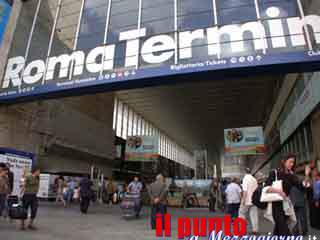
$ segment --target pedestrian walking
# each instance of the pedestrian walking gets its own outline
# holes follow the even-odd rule
[[[289,154],[281,161],[280,168],[275,170],[270,173],[265,185],[268,186],[267,193],[275,193],[282,197],[283,200],[274,202],[272,202],[272,216],[274,224],[274,228],[273,235],[278,236],[291,236],[292,232],[289,226],[289,220],[295,220],[294,211],[293,206],[289,197],[290,192],[293,186],[295,186],[299,189],[303,190],[306,182],[310,180],[306,178],[304,182],[300,181],[298,177],[294,174],[294,170],[296,161],[296,157],[292,154]],[[273,183],[278,180],[282,181],[282,189],[272,187]],[[306,176],[309,176],[309,171],[306,170]]]
[[[113,206],[111,205],[115,202],[113,200],[114,196],[115,192],[116,194],[116,187],[114,183],[112,178],[111,177],[107,183],[106,187],[107,197],[107,202],[109,206]]]
[[[227,187],[225,191],[227,204],[227,213],[230,215],[233,220],[238,217],[239,213],[240,204],[241,200],[241,193],[242,191],[240,187],[237,183],[237,179],[235,178],[233,178],[231,183],[227,185]]]
[[[243,190],[242,194],[241,203],[239,211],[239,217],[244,218],[242,219],[247,219],[247,215],[249,215],[250,220],[252,227],[252,235],[257,235],[259,231],[259,221],[258,210],[257,206],[253,205],[252,200],[252,196],[254,192],[258,187],[258,183],[255,177],[251,174],[251,170],[247,167],[246,172],[246,173],[243,179],[242,184],[242,190]]]
[[[6,201],[9,190],[9,182],[7,177],[6,168],[5,164],[1,163],[0,164],[0,217],[1,217],[5,209],[6,205]]]
[[[60,176],[57,180],[57,192],[56,203],[62,202],[64,207],[66,207],[65,194],[64,196],[65,191],[65,187],[66,187],[65,181],[63,176]]]
[[[11,167],[9,163],[7,163],[5,169],[8,181],[8,184],[9,188],[6,200],[5,207],[5,215],[3,216],[7,217],[9,214],[9,209],[12,204],[18,201],[18,196],[12,196],[13,191],[14,187],[14,173],[10,170],[10,166]]]
[[[8,195],[11,195],[13,191],[14,185],[14,174],[10,169],[10,164],[8,163],[4,166],[6,166],[5,169],[8,180],[9,188]]]
[[[70,178],[67,184],[67,200],[68,204],[72,204],[71,203],[73,200],[74,193],[77,186],[77,185],[76,181],[72,178]]]
[[[216,181],[214,180],[212,180],[212,182],[210,186],[210,190],[209,203],[209,211],[211,212],[215,212],[215,208],[218,192],[218,186]]]
[[[222,179],[220,183],[219,190],[219,197],[220,205],[219,203],[221,211],[226,212],[227,208],[226,203],[226,195],[225,191],[227,187],[228,183],[229,182],[225,179]]]
[[[139,181],[139,177],[137,176],[135,176],[134,179],[128,186],[129,193],[136,195],[134,199],[135,208],[135,212],[136,218],[138,218],[140,214],[141,208],[141,193],[143,186],[141,182]]]
[[[164,178],[162,174],[160,174],[156,176],[156,181],[149,186],[148,191],[151,202],[152,207],[151,208],[151,228],[154,229],[156,228],[156,215],[161,213],[164,217],[164,215],[167,211],[167,193],[168,191],[167,186],[165,183]],[[163,222],[164,224],[164,219]]]
[[[304,188],[303,191],[295,186],[294,185],[291,189],[290,194],[290,198],[294,207],[295,212],[296,216],[297,222],[296,226],[294,227],[292,231],[293,235],[300,236],[300,235],[305,236],[307,235],[308,231],[308,222],[306,212],[306,204]]]
[[[319,219],[320,211],[320,178],[319,173],[317,169],[313,169],[312,172],[311,180],[309,188],[307,188],[307,194],[309,209],[309,214],[310,226],[313,228],[320,230],[320,223]],[[311,171],[311,167],[310,170],[308,171]]]
[[[40,169],[37,167],[33,167],[32,172],[31,170],[31,175],[27,175],[25,178],[24,184],[22,190],[23,194],[22,201],[23,208],[28,212],[30,207],[31,213],[29,223],[27,227],[32,230],[36,230],[36,228],[34,225],[34,221],[37,215],[38,207],[38,200],[37,195],[39,190],[40,176]],[[21,220],[21,230],[25,230],[25,220]]]
[[[90,203],[92,196],[93,192],[91,188],[92,188],[93,184],[91,180],[90,181],[89,176],[85,176],[80,182],[80,210],[82,214],[87,214]]]

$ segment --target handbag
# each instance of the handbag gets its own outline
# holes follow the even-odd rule
[[[252,201],[253,205],[254,205],[260,209],[264,210],[267,209],[268,203],[266,202],[261,202],[261,199],[263,188],[262,186],[258,186],[258,187],[254,192],[252,196]]]
[[[264,202],[275,202],[282,201],[284,200],[282,196],[277,193],[268,193],[267,191],[269,188],[269,186],[262,188],[261,200],[259,201]],[[272,188],[279,189],[279,190],[283,190],[283,184],[282,180],[278,180],[277,171],[276,169],[275,172],[275,181],[273,181],[272,186]]]

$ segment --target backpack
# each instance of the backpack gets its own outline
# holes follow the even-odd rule
[[[267,209],[268,203],[266,202],[261,202],[261,198],[263,187],[264,186],[258,186],[258,187],[254,192],[252,196],[252,201],[253,205],[254,205],[260,209],[264,210]]]

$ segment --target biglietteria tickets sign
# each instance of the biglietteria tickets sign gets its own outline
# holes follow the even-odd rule
[[[20,97],[37,96],[46,96],[54,93],[73,92],[99,91],[103,89],[122,88],[132,85],[148,85],[151,81],[157,84],[164,78],[159,78],[204,71],[215,73],[234,70],[250,74],[250,70],[269,71],[280,67],[284,72],[314,70],[320,70],[320,16],[314,15],[280,18],[280,9],[274,6],[266,9],[267,19],[235,24],[211,27],[186,31],[176,32],[147,37],[147,28],[134,29],[119,33],[117,44],[108,44],[95,47],[88,51],[75,50],[70,53],[27,62],[24,56],[18,56],[8,59],[5,74],[0,86],[0,101],[12,100]],[[116,58],[119,44],[125,45],[125,50],[120,50],[123,57],[123,66],[115,66]],[[200,60],[193,55],[201,47],[202,55]],[[214,79],[215,74],[211,74]],[[155,81],[158,77],[160,81]]]

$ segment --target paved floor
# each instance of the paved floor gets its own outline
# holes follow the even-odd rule
[[[77,206],[73,206],[65,209],[52,203],[41,203],[37,225],[39,229],[33,232],[29,231],[23,232],[19,231],[16,223],[12,224],[1,219],[0,222],[0,239],[3,240],[156,240],[155,233],[150,229],[149,222],[149,209],[144,208],[140,219],[126,220],[122,218],[120,209],[116,206],[109,208],[105,206],[96,205],[91,208],[89,214],[85,216],[81,215]],[[174,209],[170,209],[170,213],[172,214],[173,236],[171,239],[177,239],[176,226],[176,219],[183,216],[194,217],[207,217],[222,216],[222,213],[213,214],[209,214],[208,210],[204,209],[188,210]],[[272,230],[272,225],[268,222],[263,220],[261,224],[262,231],[266,233]],[[320,232],[312,231],[309,233],[320,237]]]

